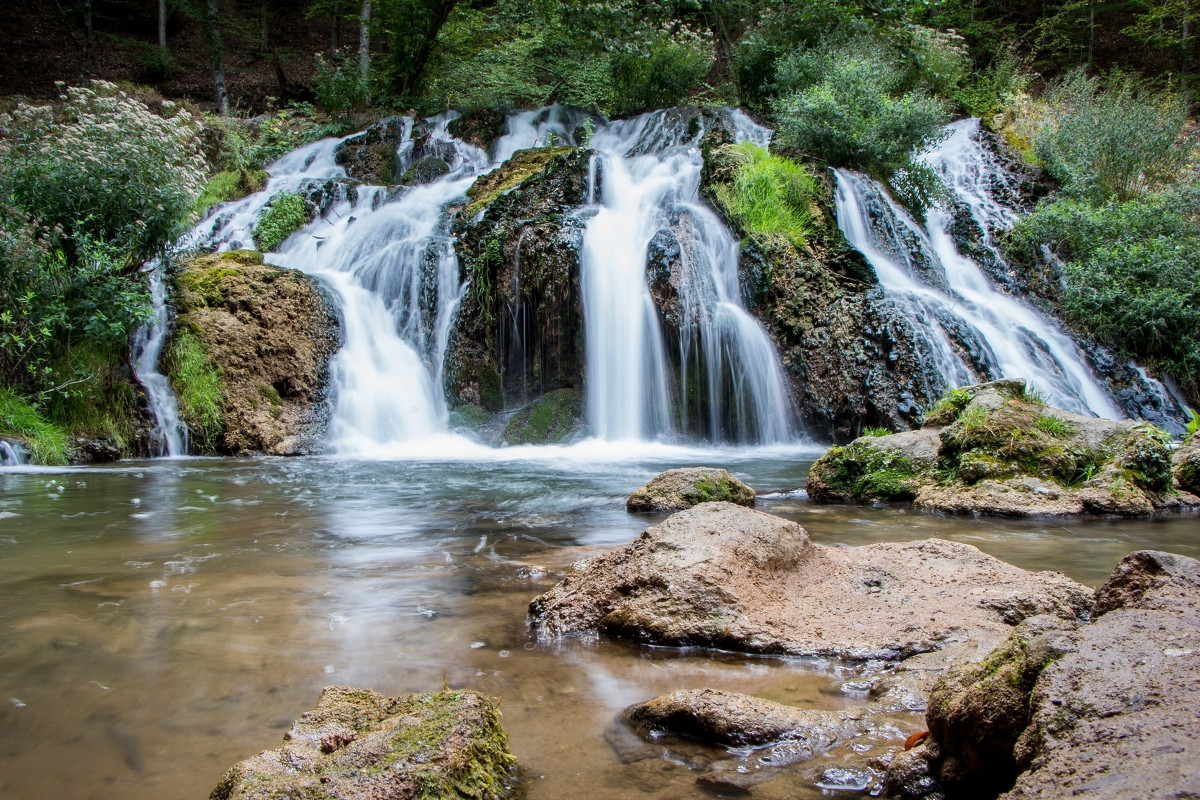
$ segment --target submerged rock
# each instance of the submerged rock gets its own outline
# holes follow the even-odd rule
[[[299,798],[405,800],[409,798],[476,798],[480,800],[498,800],[509,797],[514,784],[515,763],[494,701],[471,691],[451,691],[389,698],[369,690],[334,685],[323,691],[315,709],[302,715],[286,734],[281,748],[263,752],[234,766],[211,793],[210,800],[281,800]]]
[[[934,539],[843,548],[814,545],[798,524],[728,503],[703,503],[644,531],[635,542],[577,565],[575,573],[530,603],[529,622],[540,638],[603,633],[649,643],[672,645],[704,645],[749,652],[836,656],[852,660],[897,659],[972,642],[999,641],[1022,619],[1044,613],[1073,619],[1091,607],[1091,591],[1055,572],[1032,573],[997,560],[968,545]]]
[[[1163,432],[1145,423],[1097,419],[1047,407],[1018,380],[1002,380],[953,391],[928,413],[922,431],[877,437],[864,435],[847,446],[832,448],[811,468],[806,487],[813,500],[829,502],[872,501],[912,501],[917,507],[956,512],[1069,515],[1086,513],[1122,516],[1148,515],[1160,510],[1200,505],[1200,498],[1173,490],[1169,441]]]
[[[264,264],[260,252],[237,251],[194,258],[174,276],[176,304],[179,312],[164,359],[165,372],[175,388],[193,449],[228,454],[255,452],[289,455],[308,451],[320,434],[327,408],[324,402],[329,362],[339,343],[339,322],[332,304],[326,302],[315,279],[297,271]]]
[[[505,442],[511,445],[534,444],[560,444],[570,440],[579,433],[585,422],[583,414],[583,402],[580,393],[573,389],[561,389],[548,393],[514,415],[506,427],[503,436]]]
[[[1096,595],[1091,625],[1072,625],[1040,618],[1022,623],[1007,641],[980,664],[950,671],[933,689],[927,720],[934,737],[925,755],[896,760],[886,782],[894,797],[923,798],[935,781],[948,797],[990,798],[1002,794],[1009,800],[1033,798],[1174,798],[1200,795],[1200,733],[1195,714],[1200,698],[1200,561],[1182,556],[1142,550],[1125,557]]]
[[[631,494],[626,503],[627,510],[633,512],[672,510],[682,510],[704,502],[727,502],[752,508],[755,503],[755,491],[724,469],[708,467],[694,467],[666,470]]]
[[[839,714],[798,708],[743,694],[709,689],[676,691],[626,708],[621,715],[623,720],[644,735],[667,733],[685,736],[720,745],[733,747],[760,746],[786,739],[802,746],[808,757],[827,750],[835,744],[857,736],[865,729],[860,712],[846,711]]]

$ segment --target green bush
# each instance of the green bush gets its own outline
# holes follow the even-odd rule
[[[845,45],[805,48],[795,52],[779,66],[780,85],[788,90],[775,104],[780,117],[779,136],[782,142],[834,165],[888,173],[908,164],[911,151],[929,143],[950,117],[946,103],[919,89],[905,91],[906,73],[893,49],[875,41],[862,39]]]
[[[960,102],[970,115],[986,119],[1002,111],[1012,98],[1027,90],[1032,81],[1028,61],[1013,48],[1009,47],[998,52],[987,68],[972,75],[970,79],[962,81],[952,94]]]
[[[817,200],[820,190],[818,182],[803,166],[784,158],[772,155],[766,150],[752,144],[730,145],[725,151],[736,159],[738,166],[732,182],[716,185],[716,196],[723,209],[748,233],[782,237],[801,249],[807,248],[807,238],[813,231],[815,222],[822,217]]]
[[[67,460],[67,436],[61,428],[45,420],[33,404],[10,388],[0,388],[0,434],[11,435],[24,441],[34,462],[42,464],[65,464]]]
[[[1117,77],[1106,85],[1097,77],[1088,77],[1081,68],[1052,84],[1044,95],[1050,109],[1034,134],[1034,153],[1067,193],[1100,201],[1114,198],[1126,201],[1178,176],[1190,153],[1190,143],[1180,136],[1187,121],[1187,106],[1180,98],[1156,94],[1131,78]]]
[[[260,251],[265,252],[271,251],[291,235],[309,222],[309,211],[303,198],[295,194],[282,192],[271,198],[266,210],[256,225],[253,233],[254,239]]]
[[[614,116],[626,116],[681,104],[699,87],[712,63],[712,56],[708,49],[696,43],[676,42],[664,36],[651,44],[644,52],[622,53],[613,57],[613,101],[611,109]]]
[[[363,105],[367,99],[367,88],[363,83],[356,52],[349,48],[333,50],[329,54],[317,53],[315,58],[316,64],[314,80],[314,89],[318,106],[327,113],[346,111]]]
[[[251,193],[259,191],[265,186],[268,175],[260,170],[250,170],[245,172],[227,171],[218,172],[209,180],[200,196],[193,205],[193,213],[198,217],[203,217],[216,205],[243,197]]]

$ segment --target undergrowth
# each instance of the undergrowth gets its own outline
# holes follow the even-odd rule
[[[769,153],[766,149],[747,143],[727,146],[725,150],[738,165],[732,182],[718,185],[715,190],[719,202],[730,216],[748,233],[782,237],[800,249],[808,249],[807,239],[824,220],[818,201],[820,188],[817,179],[798,163]]]
[[[198,338],[188,328],[182,328],[174,335],[167,357],[168,369],[173,389],[176,393],[181,416],[187,424],[193,441],[205,449],[211,451],[224,426],[221,408],[223,397],[223,383],[219,371],[209,360]]]
[[[9,388],[0,388],[0,433],[10,435],[23,441],[35,463],[46,464],[67,464],[67,436],[62,428],[46,420],[35,406],[26,398]]]
[[[286,239],[306,224],[309,220],[308,208],[303,198],[296,194],[281,192],[271,199],[267,209],[256,225],[254,231],[254,240],[260,251],[265,252],[273,250]]]

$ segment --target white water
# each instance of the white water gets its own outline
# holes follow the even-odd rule
[[[0,439],[0,467],[6,467],[21,466],[28,463],[27,455],[19,443],[13,442],[6,440]]]
[[[148,273],[153,306],[153,318],[135,333],[132,345],[135,375],[145,390],[148,404],[155,421],[155,427],[151,437],[152,455],[173,457],[187,455],[187,429],[180,419],[177,400],[166,377],[158,369],[159,360],[169,332],[169,314],[166,302],[166,292],[160,267],[156,262]]]
[[[1055,407],[1112,419],[1125,417],[1092,373],[1076,343],[1054,323],[1010,294],[998,290],[976,262],[959,252],[950,233],[952,218],[948,209],[930,208],[925,226],[919,225],[878,183],[855,173],[838,169],[837,211],[839,224],[851,245],[863,253],[874,269],[889,300],[903,309],[919,332],[919,346],[937,374],[953,387],[1004,377],[1024,378]],[[1013,212],[995,200],[990,183],[1007,177],[994,155],[977,141],[978,120],[963,120],[946,127],[947,136],[919,158],[939,173],[957,201],[965,204],[984,232],[984,246],[994,249],[991,232],[1012,225]]]
[[[715,214],[698,200],[702,160],[698,145],[709,130],[707,122],[689,134],[664,111],[606,125],[591,140],[602,161],[599,206],[586,227],[581,258],[581,279],[585,312],[588,376],[588,416],[596,436],[607,441],[670,438],[689,430],[701,430],[706,440],[776,444],[796,440],[795,417],[775,350],[763,327],[743,308],[739,286],[737,242]],[[652,237],[667,230],[681,246],[677,293],[683,316],[678,342],[665,341],[646,279],[647,254]],[[770,135],[738,111],[730,115],[738,140],[767,145]],[[675,347],[680,370],[678,383],[673,379],[667,347]],[[689,402],[689,379],[696,382],[695,399]],[[592,169],[589,199],[596,196]]]

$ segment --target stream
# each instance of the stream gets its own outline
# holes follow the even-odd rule
[[[1057,569],[1091,586],[1103,581],[1123,554],[1146,547],[1200,557],[1193,516],[1155,520],[1081,521],[954,518],[899,509],[816,506],[800,492],[816,449],[704,450],[591,442],[568,448],[509,448],[443,458],[433,451],[387,462],[349,458],[171,459],[63,469],[15,466],[0,473],[0,796],[14,798],[205,798],[231,765],[261,750],[279,746],[283,733],[328,684],[367,686],[387,694],[465,686],[498,697],[528,800],[582,796],[660,800],[723,795],[721,775],[754,775],[753,798],[855,797],[863,793],[816,787],[857,784],[830,770],[894,746],[924,725],[920,713],[896,714],[876,735],[805,763],[774,771],[763,751],[734,752],[675,742],[642,743],[613,721],[621,707],[674,689],[708,687],[741,691],[795,705],[833,710],[865,701],[842,686],[875,668],[821,660],[750,657],[697,649],[649,648],[611,641],[537,646],[526,633],[524,617],[528,600],[551,587],[577,561],[629,541],[662,516],[633,516],[624,510],[624,496],[664,468],[705,463],[728,468],[760,492],[758,509],[796,520],[821,544],[852,545],[936,536],[965,542],[1027,569]]]

